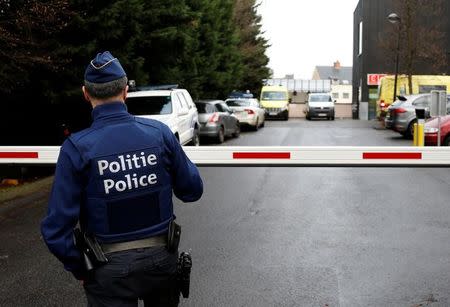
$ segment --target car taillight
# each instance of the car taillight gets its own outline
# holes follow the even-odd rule
[[[219,116],[219,114],[218,113],[214,113],[210,118],[208,121],[210,123],[214,123],[218,122]]]
[[[247,115],[252,115],[256,113],[252,110],[250,109],[245,109],[245,111],[249,114]]]
[[[396,108],[398,109],[394,109],[394,113],[396,114],[405,113],[407,112],[407,110],[403,108]]]

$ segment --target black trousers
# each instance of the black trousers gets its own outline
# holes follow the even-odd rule
[[[170,254],[165,247],[150,247],[152,248],[137,249],[107,254],[109,262],[105,265],[96,269],[84,284],[84,287],[88,302],[89,307],[112,307],[116,306],[133,307],[138,307],[138,299],[142,299],[146,307],[153,306],[157,307],[162,306],[178,306],[179,300],[179,292],[176,286],[177,253]]]

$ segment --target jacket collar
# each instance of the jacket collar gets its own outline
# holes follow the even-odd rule
[[[100,105],[96,106],[93,110],[92,113],[92,117],[94,121],[95,121],[106,118],[127,117],[132,116],[128,113],[126,104],[119,101],[117,102],[113,102]]]

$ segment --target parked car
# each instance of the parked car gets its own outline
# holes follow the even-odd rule
[[[438,118],[432,118],[425,123],[424,134],[425,132],[425,145],[430,146],[437,146],[438,134]],[[441,145],[446,146],[450,146],[450,115],[446,115],[448,116],[441,117],[441,125],[440,123],[441,131]]]
[[[425,136],[425,145],[430,146],[437,146],[438,134],[438,129],[439,121],[437,117],[428,120],[425,124],[424,130]],[[443,116],[440,121],[441,139],[441,146],[450,146],[450,95],[447,95],[447,116]]]
[[[308,97],[308,101],[306,105],[306,119],[311,120],[309,119],[316,118],[326,118],[329,120],[335,120],[335,101],[333,101],[331,95],[326,93],[311,93]]]
[[[400,133],[406,137],[413,137],[414,125],[417,122],[415,108],[426,108],[426,117],[429,117],[429,109],[431,102],[431,94],[418,94],[420,95],[398,96],[397,100],[390,106],[388,107],[385,120],[385,128],[391,129]]]
[[[126,100],[126,104],[130,113],[139,117],[149,118],[161,121],[169,127],[182,145],[187,144],[197,146],[200,144],[199,131],[200,126],[199,121],[199,117],[197,109],[188,91],[184,89],[172,88],[171,89],[155,90],[139,90],[129,93]]]
[[[259,127],[264,127],[265,123],[265,110],[261,106],[257,98],[230,98],[224,101],[232,111],[233,110],[235,115],[238,119],[241,125],[247,125],[253,128],[255,131],[259,129]]]
[[[236,116],[233,114],[233,110],[231,110],[223,100],[203,100],[201,101],[195,102],[199,113],[200,130],[199,131],[201,137],[215,138],[218,143],[223,143],[227,136],[239,137],[240,133],[240,123]]]

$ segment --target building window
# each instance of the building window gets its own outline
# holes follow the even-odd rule
[[[332,93],[333,100],[334,99],[338,99],[339,97],[339,93]]]
[[[343,93],[343,99],[349,99],[349,93]]]
[[[363,22],[361,21],[359,25],[359,50],[358,55],[361,55],[363,50]]]

